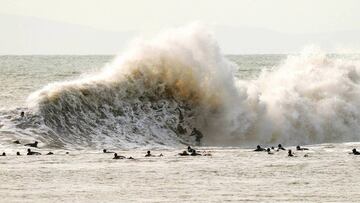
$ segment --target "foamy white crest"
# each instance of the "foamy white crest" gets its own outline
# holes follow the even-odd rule
[[[247,84],[249,97],[248,101],[256,110],[258,115],[256,119],[254,128],[256,140],[266,143],[271,142],[282,142],[294,144],[329,142],[358,141],[360,138],[357,132],[360,130],[360,94],[359,81],[360,61],[354,61],[330,58],[316,48],[306,49],[302,54],[295,56],[289,56],[279,67],[275,67],[272,71],[263,72],[258,79]]]

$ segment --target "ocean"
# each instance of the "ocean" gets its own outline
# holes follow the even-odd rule
[[[313,47],[296,54],[282,55],[223,55],[212,35],[194,30],[164,34],[152,41],[137,43],[123,53],[117,56],[0,56],[0,150],[6,152],[7,157],[0,157],[0,176],[4,183],[0,188],[0,196],[6,202],[17,202],[27,200],[31,202],[145,202],[177,202],[186,200],[200,202],[244,201],[269,202],[356,202],[360,200],[358,182],[359,157],[349,154],[350,150],[359,146],[360,116],[360,54],[327,54]],[[263,152],[257,153],[252,151],[257,144],[265,147],[276,146],[280,143],[295,152],[295,157],[288,157],[286,151],[274,151],[273,156]],[[39,152],[45,154],[50,151],[55,152],[54,156],[15,156],[17,151],[24,155],[27,148],[23,144],[39,141]],[[211,153],[212,156],[182,157],[176,155],[189,145],[193,146],[201,153]],[[112,160],[112,154],[102,154],[102,149],[108,149],[136,159]],[[147,150],[164,157],[143,158]],[[308,146],[309,151],[295,151],[295,145]],[[203,136],[193,135],[195,127]],[[22,144],[14,144],[15,139]]]

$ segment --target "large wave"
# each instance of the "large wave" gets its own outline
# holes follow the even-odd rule
[[[100,72],[82,77],[76,80],[50,84],[29,96],[28,100],[34,119],[30,122],[43,126],[35,131],[39,139],[51,146],[94,147],[102,147],[177,146],[181,144],[196,144],[196,136],[189,136],[194,127],[200,129],[204,136],[201,141],[201,145],[247,145],[257,143],[305,144],[327,142],[359,141],[360,137],[357,133],[360,129],[359,75],[360,62],[355,60],[332,58],[315,49],[305,51],[299,55],[290,56],[279,66],[263,72],[256,80],[239,80],[234,77],[237,67],[223,56],[212,34],[198,24],[168,31],[151,41],[138,41],[132,45],[128,51],[117,58]]]

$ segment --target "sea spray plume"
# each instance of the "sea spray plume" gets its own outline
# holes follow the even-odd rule
[[[258,79],[247,84],[249,97],[248,102],[256,109],[259,105],[259,116],[254,124],[253,131],[256,140],[262,143],[285,143],[296,144],[301,143],[305,144],[327,142],[360,141],[358,133],[360,129],[360,89],[359,84],[360,62],[352,60],[338,59],[331,58],[317,49],[306,49],[303,53],[297,56],[290,56],[278,67],[274,67],[273,71],[265,71]]]
[[[116,59],[99,73],[73,81],[56,83],[51,84],[36,92],[29,97],[29,102],[36,112],[43,116],[45,125],[54,130],[64,143],[70,143],[83,146],[100,146],[104,144],[123,146],[134,146],[154,144],[175,145],[183,141],[191,142],[191,138],[178,134],[176,128],[179,123],[189,131],[196,125],[207,134],[203,140],[212,140],[211,137],[218,136],[212,130],[217,128],[225,121],[226,109],[239,101],[234,83],[234,66],[224,59],[212,35],[198,25],[191,26],[166,32],[151,42],[144,42],[136,44],[126,53]],[[177,109],[181,109],[184,115],[184,121],[179,121]]]

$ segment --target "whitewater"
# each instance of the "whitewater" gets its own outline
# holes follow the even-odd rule
[[[111,56],[0,56],[0,153],[6,152],[7,156],[0,157],[0,197],[2,202],[223,202],[359,202],[359,157],[348,153],[354,148],[359,148],[360,96],[360,55],[327,54],[315,46],[309,46],[300,53],[285,55],[223,55],[214,35],[201,25],[194,25],[168,30],[151,40],[137,39],[130,43],[127,50],[115,57]],[[265,147],[275,146],[279,143],[294,151],[295,157],[287,157],[287,151],[273,151],[273,156],[263,152],[253,152],[254,147],[259,144]],[[179,157],[178,153],[182,151],[190,144],[202,154],[207,153],[213,156]],[[40,156],[25,156],[27,148],[22,145],[38,140]],[[102,153],[103,148],[134,159],[112,160],[113,154]],[[195,127],[203,133],[200,143],[191,134]],[[295,151],[295,145],[305,145],[309,151]],[[156,157],[144,158],[146,150],[151,150]],[[51,156],[44,156],[50,151],[55,153]],[[14,144],[14,140],[19,140],[22,144]]]
[[[306,48],[301,54],[288,55],[275,66],[263,68],[254,78],[237,77],[237,64],[225,57],[212,34],[198,24],[167,31],[150,41],[138,40],[129,45],[129,49],[115,58],[104,67],[69,80],[51,83],[30,94],[24,107],[19,107],[11,110],[4,108],[1,113],[1,123],[0,134],[8,134],[2,144],[10,143],[15,139],[28,140],[40,140],[44,146],[56,148],[90,148],[117,147],[123,148],[146,147],[175,147],[184,144],[199,144],[195,142],[195,136],[190,136],[193,128],[199,129],[204,135],[201,141],[201,146],[251,146],[258,143],[265,144],[275,144],[279,143],[297,145],[331,142],[342,142],[359,141],[360,137],[358,133],[360,124],[359,81],[360,62],[358,57],[331,57],[315,47]],[[25,118],[18,118],[21,111],[27,112]]]

